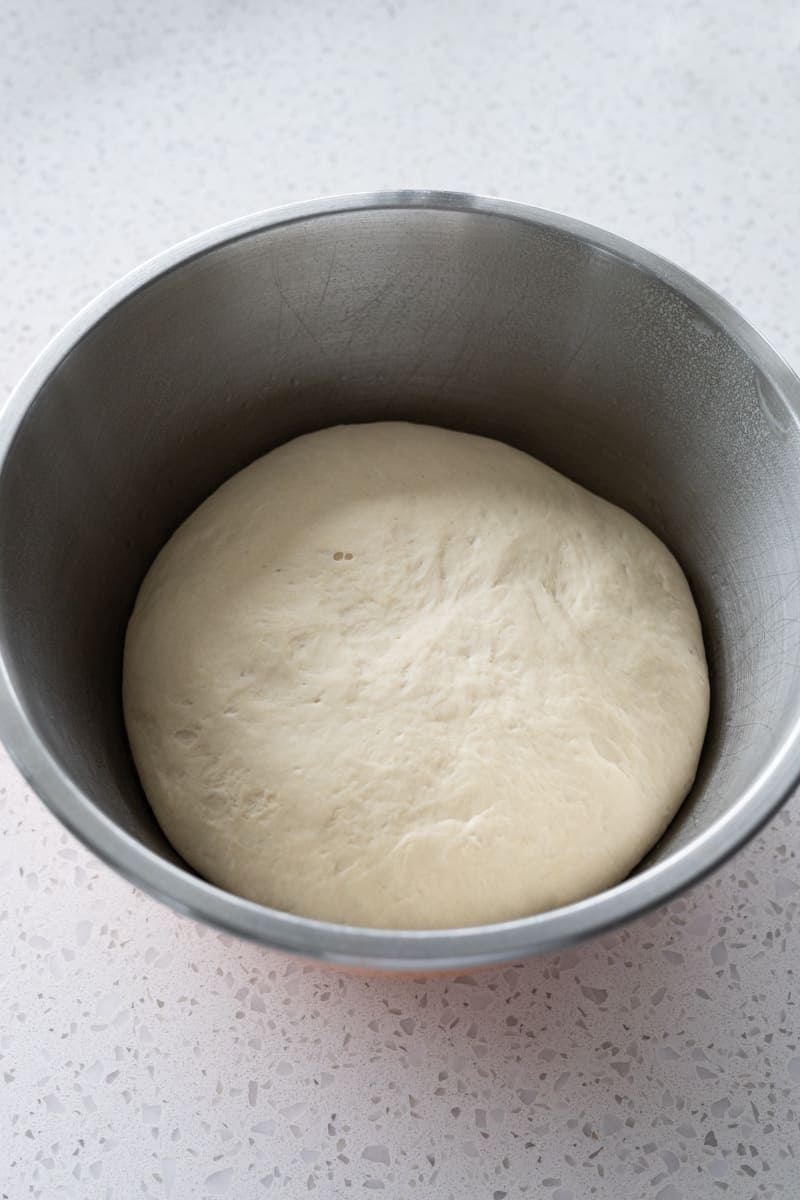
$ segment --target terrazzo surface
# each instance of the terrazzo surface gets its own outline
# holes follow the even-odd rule
[[[727,867],[669,907],[589,945],[506,969],[448,979],[366,978],[303,965],[200,927],[143,896],[93,859],[47,812],[3,758],[0,775],[0,1197],[96,1200],[342,1196],[573,1200],[747,1199],[800,1196],[800,1019],[796,973],[800,943],[800,818],[796,799]],[[56,3],[17,4],[0,2],[0,389],[4,396],[49,335],[98,290],[164,245],[243,212],[319,194],[402,186],[468,189],[525,200],[603,225],[679,262],[735,302],[796,366],[800,361],[800,10],[794,3],[538,4],[308,3]]]

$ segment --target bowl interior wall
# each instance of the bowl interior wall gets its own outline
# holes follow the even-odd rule
[[[18,435],[0,479],[0,629],[14,685],[40,735],[95,804],[151,849],[175,861],[145,802],[128,753],[120,706],[120,661],[123,634],[138,586],[155,553],[182,519],[225,478],[277,444],[305,431],[342,422],[401,418],[498,437],[533,454],[638,516],[666,541],[686,569],[700,607],[713,675],[713,711],[700,772],[690,798],[650,859],[663,859],[713,823],[749,786],[798,715],[800,548],[796,531],[800,482],[798,430],[783,398],[725,332],[667,286],[622,258],[547,227],[469,212],[380,210],[321,217],[267,230],[215,248],[154,280],[106,316],[45,382]]]

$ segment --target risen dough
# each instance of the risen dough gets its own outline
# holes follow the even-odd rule
[[[197,872],[230,891],[283,910],[346,924],[413,929],[475,925],[520,917],[587,896],[622,879],[660,836],[692,784],[707,721],[709,690],[700,624],[685,577],[666,547],[634,518],[517,450],[497,442],[431,427],[384,423],[326,429],[285,444],[230,479],[183,523],[158,556],[142,586],[126,636],[123,702],[130,741],[145,791],[168,838]]]

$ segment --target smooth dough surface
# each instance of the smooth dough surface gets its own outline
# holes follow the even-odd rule
[[[190,516],[161,551],[142,585],[126,636],[123,703],[133,753],[147,796],[168,839],[199,873],[232,892],[279,909],[345,924],[414,929],[476,925],[521,917],[587,896],[622,879],[660,836],[692,784],[707,722],[709,686],[700,622],[683,572],[665,546],[634,518],[519,451],[492,440],[403,422],[329,428],[285,444],[233,477]]]

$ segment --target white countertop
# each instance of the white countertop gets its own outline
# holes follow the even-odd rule
[[[666,909],[590,945],[507,969],[454,979],[364,978],[303,965],[197,926],[140,894],[93,859],[58,825],[5,760],[0,765],[0,1196],[93,1199],[367,1195],[492,1200],[528,1195],[543,1200],[747,1200],[800,1194],[800,1017],[796,972],[800,954],[800,811],[795,800],[731,865]],[[671,258],[726,294],[797,367],[800,355],[800,12],[793,0],[606,4],[402,0],[134,2],[9,0],[0,7],[0,207],[0,392],[4,396],[48,336],[102,286],[170,242],[243,212],[325,193],[411,186],[469,189],[528,201],[603,225]]]

